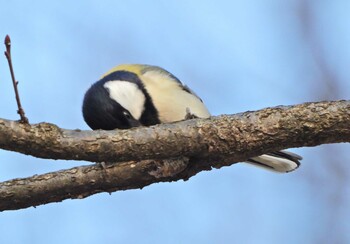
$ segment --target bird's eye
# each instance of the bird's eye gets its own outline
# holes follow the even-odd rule
[[[126,111],[123,111],[123,115],[128,119],[131,119],[131,115]]]

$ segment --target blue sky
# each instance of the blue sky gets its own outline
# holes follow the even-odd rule
[[[124,63],[141,63],[158,65],[170,71],[200,95],[214,115],[229,114],[271,106],[292,104],[329,99],[349,99],[350,32],[348,11],[350,3],[346,1],[308,1],[313,18],[312,35],[318,42],[317,54],[325,58],[328,67],[337,79],[337,93],[325,96],[332,86],[322,82],[324,74],[313,52],[315,44],[307,39],[310,32],[303,33],[299,0],[231,1],[183,1],[83,1],[79,2],[69,1],[50,2],[46,1],[2,1],[0,12],[0,39],[9,33],[12,39],[14,66],[24,108],[31,123],[49,122],[68,129],[88,129],[82,118],[81,111],[82,98],[87,88],[113,66]],[[256,243],[310,243],[349,242],[349,190],[347,178],[349,171],[349,144],[341,144],[291,150],[304,156],[301,169],[291,174],[276,174],[240,164],[200,174],[185,182],[155,184],[140,190],[98,194],[83,200],[72,200],[21,210],[0,213],[0,243],[7,243]],[[82,162],[44,160],[1,150],[0,181],[82,165]],[[0,118],[17,119],[15,100],[6,61],[4,57],[0,61]]]

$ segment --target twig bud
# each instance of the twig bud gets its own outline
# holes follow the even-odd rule
[[[11,46],[11,40],[9,35],[6,35],[4,42],[4,44],[7,46],[5,47],[10,46]]]

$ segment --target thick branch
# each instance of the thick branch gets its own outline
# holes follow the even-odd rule
[[[53,125],[44,123],[31,126],[11,121],[0,120],[0,147],[6,149],[45,158],[97,161],[116,161],[143,160],[139,162],[120,163],[109,165],[104,170],[99,166],[86,166],[24,179],[17,179],[0,183],[0,210],[23,208],[71,198],[82,198],[101,191],[110,192],[143,187],[156,182],[186,179],[201,171],[232,164],[268,152],[292,147],[313,146],[327,143],[350,142],[350,101],[339,101],[337,102],[327,102],[309,103],[293,106],[269,108],[258,111],[226,116],[221,116],[203,120],[199,119],[170,124],[120,131],[74,131],[60,129]],[[158,169],[163,159],[186,156],[190,159],[180,171],[170,170],[170,175],[163,177],[155,177],[154,171]]]
[[[144,127],[127,130],[103,131],[86,131],[61,129],[54,125],[46,123],[42,123],[30,126],[7,120],[0,120],[0,148],[18,152],[42,158],[76,160],[84,160],[93,162],[143,160],[148,159],[163,159],[171,157],[183,156],[205,158],[226,158],[229,154],[239,160],[245,159],[247,155],[255,154],[292,147],[311,146],[327,143],[350,142],[350,101],[338,101],[336,102],[326,102],[308,103],[292,106],[282,106],[228,116],[220,116],[207,119],[198,119],[169,124],[165,124],[149,127]]]

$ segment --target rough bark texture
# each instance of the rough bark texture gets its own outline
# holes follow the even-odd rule
[[[145,160],[147,161],[122,163],[106,165],[104,169],[101,165],[83,166],[61,171],[39,175],[28,178],[11,180],[6,182],[0,183],[0,211],[30,207],[52,202],[56,202],[71,198],[83,198],[90,195],[101,192],[113,192],[119,190],[123,190],[141,188],[150,184],[156,179],[152,174],[157,168],[153,160]]]
[[[29,126],[12,121],[0,120],[0,148],[43,158],[75,160],[85,160],[95,162],[114,162],[133,161],[108,165],[104,168],[98,165],[80,167],[28,178],[11,180],[0,184],[0,210],[18,209],[47,203],[60,201],[70,198],[82,198],[100,192],[110,192],[129,189],[140,188],[156,182],[186,179],[201,171],[233,164],[264,153],[291,147],[312,146],[328,143],[350,142],[350,101],[308,103],[292,106],[282,106],[228,116],[221,116],[203,120],[199,119],[122,131],[95,131],[65,130],[51,124],[43,123]],[[177,166],[166,159],[176,158]]]

